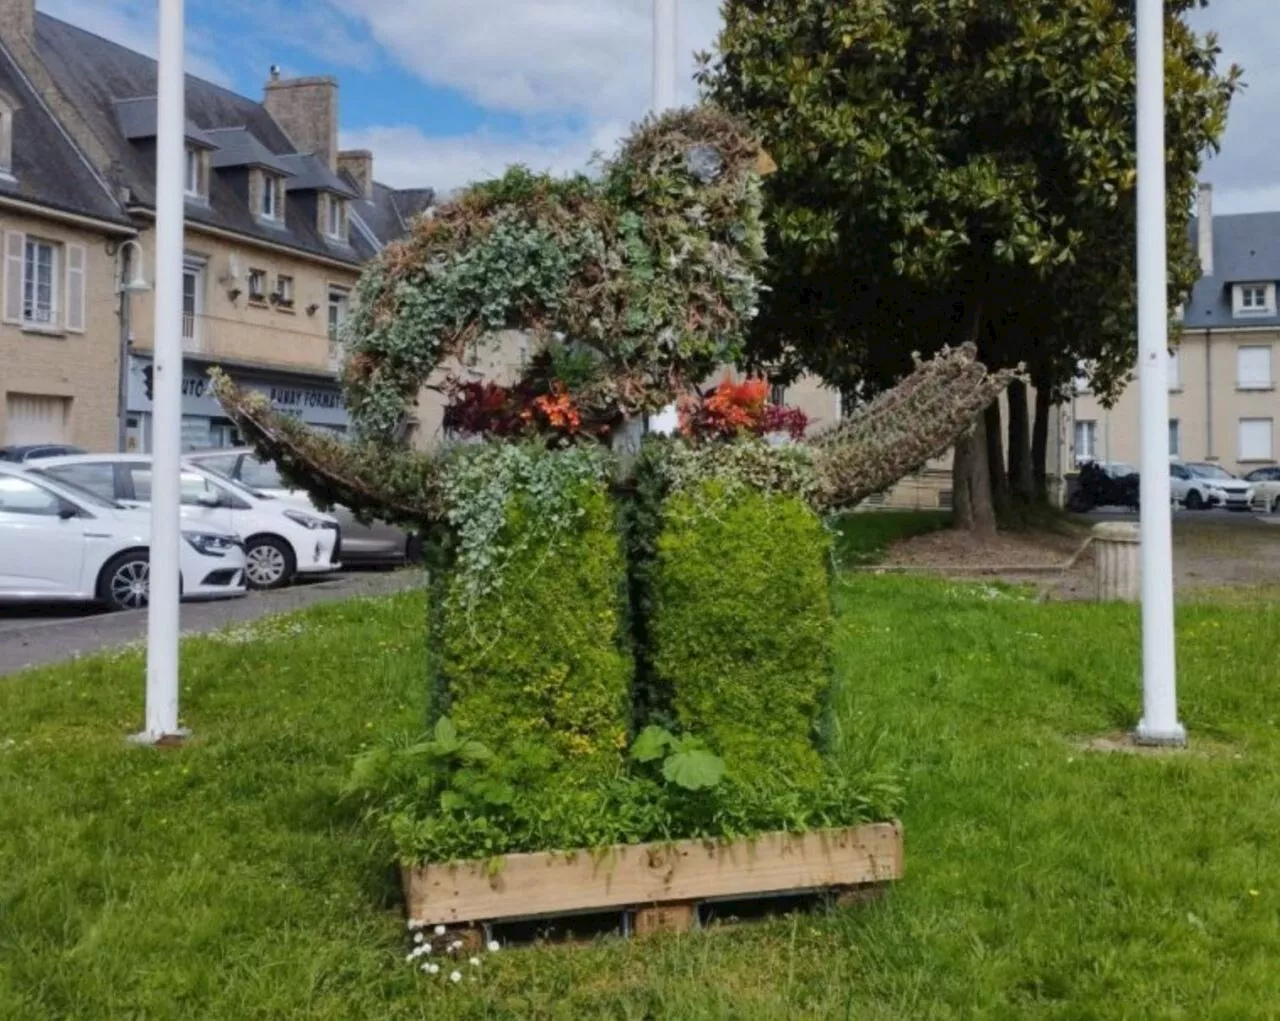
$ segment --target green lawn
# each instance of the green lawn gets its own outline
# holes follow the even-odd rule
[[[197,736],[180,752],[127,749],[121,739],[140,723],[141,657],[133,652],[0,680],[0,1019],[247,1021],[251,1019],[766,1019],[1133,1018],[1236,1019],[1280,1017],[1280,707],[1276,706],[1280,612],[1275,604],[1186,606],[1179,610],[1183,712],[1196,744],[1189,754],[1157,759],[1081,752],[1075,739],[1130,727],[1138,709],[1136,613],[1126,608],[1036,604],[1000,589],[892,576],[838,581],[841,737],[849,754],[896,757],[908,778],[908,876],[881,905],[641,942],[503,952],[486,961],[482,982],[450,987],[407,966],[393,870],[334,797],[350,756],[387,733],[414,727],[424,704],[421,595],[326,607],[246,633],[186,643],[184,717]]]
[[[880,561],[893,543],[919,535],[938,531],[951,525],[952,516],[949,512],[933,511],[869,511],[842,515],[833,520],[835,535],[835,552],[839,563],[848,566],[870,565]]]

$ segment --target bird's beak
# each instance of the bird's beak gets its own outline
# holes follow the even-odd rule
[[[777,171],[778,168],[776,163],[769,153],[765,150],[761,149],[758,154],[756,164],[757,173],[762,177],[766,177]]]

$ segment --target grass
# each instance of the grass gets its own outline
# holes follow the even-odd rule
[[[919,535],[935,532],[950,526],[952,518],[950,512],[932,511],[870,511],[843,515],[832,520],[835,531],[835,552],[839,563],[849,566],[864,566],[879,562],[892,544]]]
[[[130,750],[121,738],[139,725],[143,663],[135,651],[0,680],[0,1019],[59,1019],[278,1019],[761,1019],[1264,1019],[1280,1015],[1280,712],[1275,705],[1278,605],[1185,605],[1179,612],[1182,709],[1196,744],[1184,755],[1149,758],[1081,752],[1078,739],[1131,727],[1139,704],[1137,612],[1125,607],[1032,603],[1009,589],[870,575],[837,581],[840,743],[845,753],[895,757],[908,778],[908,877],[879,905],[654,940],[504,952],[486,961],[481,982],[450,987],[407,966],[395,879],[380,849],[334,799],[350,756],[383,734],[416,726],[424,704],[421,594],[330,606],[184,646],[184,718],[196,736],[184,750]]]

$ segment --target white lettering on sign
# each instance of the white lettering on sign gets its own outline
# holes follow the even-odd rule
[[[343,395],[337,391],[324,391],[300,388],[292,388],[272,387],[269,392],[271,403],[281,409],[305,408],[340,409],[345,407]]]

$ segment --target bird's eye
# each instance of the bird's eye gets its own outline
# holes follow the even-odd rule
[[[710,184],[720,176],[724,168],[723,160],[717,151],[710,146],[699,145],[692,147],[686,151],[686,165],[690,174],[703,184]]]

